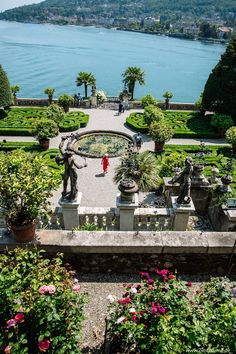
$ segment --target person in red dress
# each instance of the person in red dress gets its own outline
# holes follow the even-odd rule
[[[105,154],[102,159],[101,163],[103,167],[103,171],[104,175],[108,172],[109,160],[108,154]]]

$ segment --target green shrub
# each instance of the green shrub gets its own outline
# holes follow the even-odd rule
[[[152,95],[148,94],[142,98],[141,103],[142,101],[142,105],[145,109],[146,106],[150,106],[151,105],[156,106],[157,102],[158,102]]]
[[[63,119],[59,123],[59,128],[60,132],[65,132],[77,130],[86,126],[88,122],[90,116],[82,112],[69,112],[71,113],[67,113]]]
[[[233,120],[230,116],[222,114],[215,114],[211,116],[211,124],[212,126],[221,128],[225,130],[226,130],[232,126],[233,126]]]
[[[9,81],[6,73],[3,69],[1,63],[0,66],[0,108],[2,107],[4,108],[10,106],[12,103],[12,95]]]
[[[0,336],[0,346],[1,352],[14,354],[33,353],[37,354],[42,352],[68,354],[69,353],[81,353],[78,346],[81,336],[80,332],[83,316],[83,308],[85,300],[84,296],[78,293],[80,286],[74,282],[70,271],[65,268],[62,264],[62,257],[60,256],[51,260],[42,257],[42,252],[19,249],[14,250],[0,255],[0,265],[1,269],[0,284],[0,315],[1,319]]]
[[[156,122],[157,121],[152,122],[149,128],[149,133],[151,137],[154,141],[162,144],[171,139],[173,135],[173,130],[166,122],[161,120],[162,121]]]
[[[143,116],[144,121],[147,126],[150,126],[151,123],[155,121],[158,122],[165,117],[164,116],[164,115],[160,108],[156,107],[152,105],[148,105],[150,106],[146,106],[144,111]]]
[[[189,293],[192,283],[179,280],[166,269],[160,270],[156,269],[153,275],[145,272],[140,273],[144,280],[140,284],[127,286],[121,299],[111,305],[110,319],[108,324],[108,328],[112,344],[111,353],[132,353],[153,354],[186,353],[190,351],[199,352],[199,349],[206,352],[211,351],[218,353],[222,351],[235,352],[236,348],[235,338],[236,334],[235,320],[236,310],[232,292],[233,284],[226,278],[217,278],[200,287],[198,295]]]
[[[48,119],[55,121],[57,124],[64,119],[65,113],[63,109],[59,106],[56,104],[52,104],[47,108],[46,113],[47,120]]]
[[[70,111],[69,110],[70,105],[74,104],[74,98],[71,96],[67,94],[63,94],[65,95],[61,95],[58,99],[58,104],[63,107],[64,111],[66,112]]]
[[[236,144],[236,126],[232,126],[234,127],[229,128],[226,132],[225,136],[228,143],[234,145]]]
[[[161,161],[161,165],[159,171],[159,176],[162,177],[172,176],[174,174],[174,170],[175,168],[179,168],[183,169],[185,165],[185,159],[187,156],[188,155],[184,152],[174,152],[169,155],[164,156],[162,160]]]
[[[39,121],[38,120],[35,124],[35,127],[33,132],[34,136],[36,136],[37,139],[43,139],[52,138],[58,135],[58,131],[59,132],[57,123],[52,120],[48,119],[43,119]]]

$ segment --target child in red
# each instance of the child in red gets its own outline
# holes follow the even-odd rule
[[[109,160],[108,154],[105,154],[102,159],[101,165],[102,163],[103,167],[103,171],[104,175],[108,172]]]

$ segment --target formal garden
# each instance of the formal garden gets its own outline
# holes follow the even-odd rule
[[[227,80],[223,79],[227,93],[219,90],[222,85],[218,73],[235,67],[236,40],[233,40],[210,76],[195,111],[170,110],[171,91],[164,92],[164,109],[158,108],[156,100],[149,94],[142,99],[143,110],[122,116],[109,113],[101,124],[106,125],[105,129],[78,131],[92,121],[94,125],[99,112],[84,113],[78,108],[70,112],[69,107],[74,104],[73,97],[66,94],[59,97],[57,104],[53,103],[54,88],[45,89],[48,99],[48,107],[21,108],[17,104],[18,86],[10,87],[6,74],[0,65],[0,129],[3,138],[0,145],[0,218],[4,220],[4,226],[0,231],[0,312],[1,316],[0,335],[0,349],[4,354],[33,353],[104,353],[108,354],[133,353],[142,354],[202,352],[236,352],[235,327],[236,308],[235,257],[236,159],[235,92],[228,96]],[[128,98],[130,103],[134,98],[135,83],[144,84],[144,73],[140,68],[130,67],[122,74],[125,90],[119,99]],[[98,196],[102,202],[110,192],[116,192],[116,207],[109,207],[80,205],[82,182],[84,194],[92,192],[94,205]],[[86,99],[89,85],[96,99],[95,77],[90,73],[80,72],[76,80],[77,87],[84,85]],[[196,215],[209,217],[211,229],[190,230],[189,219]],[[164,205],[142,205],[137,201],[141,193],[153,193],[156,200],[161,197]],[[56,148],[49,149],[45,141],[60,134],[61,142]],[[109,155],[108,174],[99,172],[103,166],[100,158]],[[142,134],[142,145],[136,147],[133,132]],[[49,200],[60,192],[55,210],[51,209]],[[24,136],[33,136],[42,143],[24,141]],[[55,214],[61,220],[56,224],[47,221]],[[172,137],[180,139],[180,144],[171,144]],[[76,162],[79,155],[83,155],[83,165]],[[121,131],[110,131],[120,123]],[[203,139],[214,139],[210,145]],[[19,136],[19,141],[10,141],[15,136]],[[188,138],[194,139],[188,144]]]

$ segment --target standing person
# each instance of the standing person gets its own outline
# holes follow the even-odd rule
[[[82,98],[79,92],[77,95],[77,104],[79,108],[81,106],[81,102]]]
[[[143,144],[143,140],[141,134],[139,133],[135,136],[135,140],[137,151],[141,150],[140,149],[142,144]]]
[[[103,173],[104,175],[108,172],[109,160],[108,154],[105,154],[102,159],[101,163],[103,167]]]
[[[121,114],[123,110],[123,105],[121,101],[119,103],[118,113]]]

